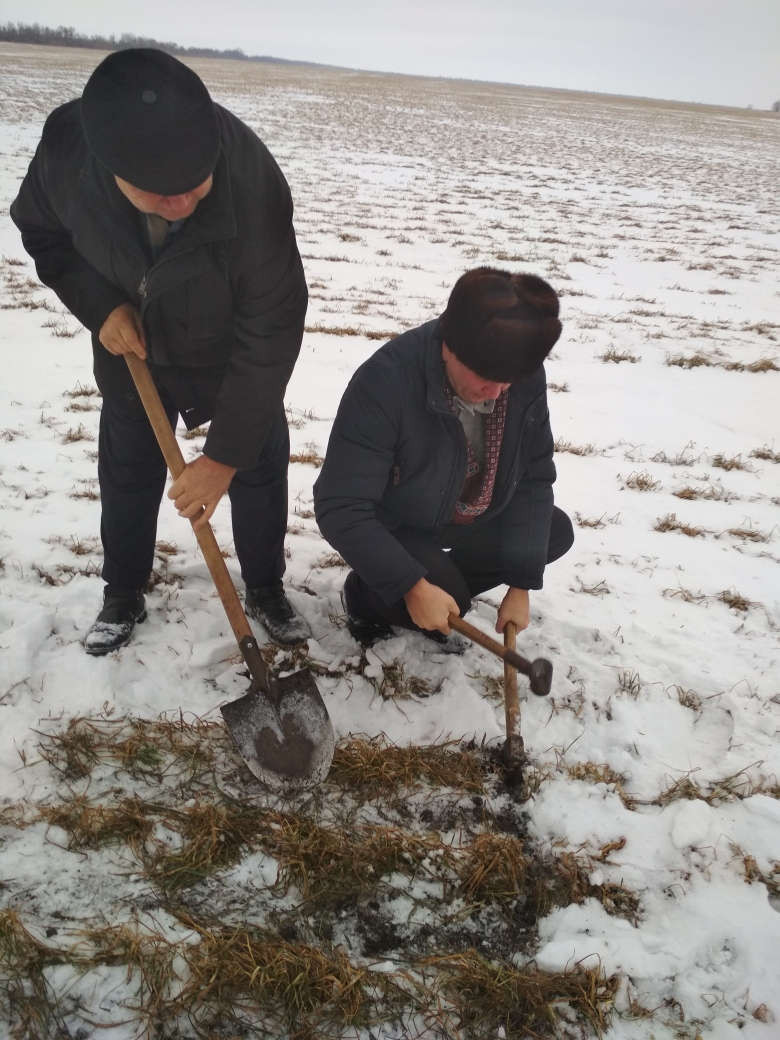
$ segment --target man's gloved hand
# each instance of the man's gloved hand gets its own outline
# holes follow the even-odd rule
[[[452,596],[439,586],[430,583],[422,577],[404,597],[412,621],[421,629],[441,631],[444,635],[449,635],[451,631],[448,621],[448,614],[453,613],[459,615],[460,611],[458,605]]]
[[[514,623],[518,631],[522,631],[528,627],[530,620],[530,607],[528,590],[510,587],[503,600],[499,609],[495,628],[498,633],[503,633],[506,623],[510,621]]]
[[[237,470],[232,467],[217,462],[204,455],[199,457],[187,465],[184,471],[175,481],[168,492],[168,498],[173,499],[180,516],[192,519],[203,506],[205,512],[193,525],[195,531],[203,528],[212,516],[221,498],[227,491],[231,481]]]
[[[146,358],[145,340],[140,313],[132,304],[127,303],[119,306],[111,312],[99,331],[98,337],[102,345],[112,354],[119,355],[134,353],[142,359]]]

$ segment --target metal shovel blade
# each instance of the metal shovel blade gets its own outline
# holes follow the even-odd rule
[[[335,741],[333,728],[318,688],[310,671],[305,669],[273,681],[271,696],[254,685],[246,695],[221,707],[221,712],[233,741],[251,771],[261,782],[274,789],[313,787],[325,779],[333,757]]]

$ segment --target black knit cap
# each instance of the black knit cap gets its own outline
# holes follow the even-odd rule
[[[81,103],[82,122],[89,147],[100,162],[111,172],[141,190],[163,195],[184,194],[202,184],[215,169],[220,149],[220,135],[215,108],[205,85],[195,72],[173,57],[158,49],[136,48],[111,53],[93,72],[86,84]]]

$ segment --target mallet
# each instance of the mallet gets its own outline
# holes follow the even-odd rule
[[[543,658],[538,658],[531,662],[509,647],[503,645],[453,613],[449,613],[448,620],[450,627],[511,665],[529,678],[531,691],[538,696],[546,696],[550,693],[553,670],[551,662]]]

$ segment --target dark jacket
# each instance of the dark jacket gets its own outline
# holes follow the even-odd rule
[[[241,468],[253,468],[268,431],[282,403],[284,391],[300,349],[307,298],[306,284],[292,224],[293,208],[289,188],[274,159],[256,135],[235,116],[216,105],[223,145],[212,188],[180,231],[170,237],[160,258],[152,265],[144,244],[138,212],[119,190],[112,175],[89,151],[82,128],[79,99],[59,107],[47,118],[41,141],[10,213],[44,283],[52,288],[70,311],[96,336],[110,312],[127,301],[141,309],[151,365],[183,369],[224,367],[225,375],[204,450],[212,459]]]
[[[356,371],[340,403],[321,473],[314,487],[316,519],[325,538],[388,605],[397,602],[427,571],[391,534],[401,524],[428,530],[440,530],[445,545],[448,527],[466,475],[467,443],[461,422],[447,405],[440,325],[434,320],[406,333],[382,347]],[[552,485],[556,476],[543,368],[527,380],[511,385],[501,452],[491,505],[475,522],[476,526],[501,516],[501,577],[506,584],[525,589],[542,588],[553,503]]]

